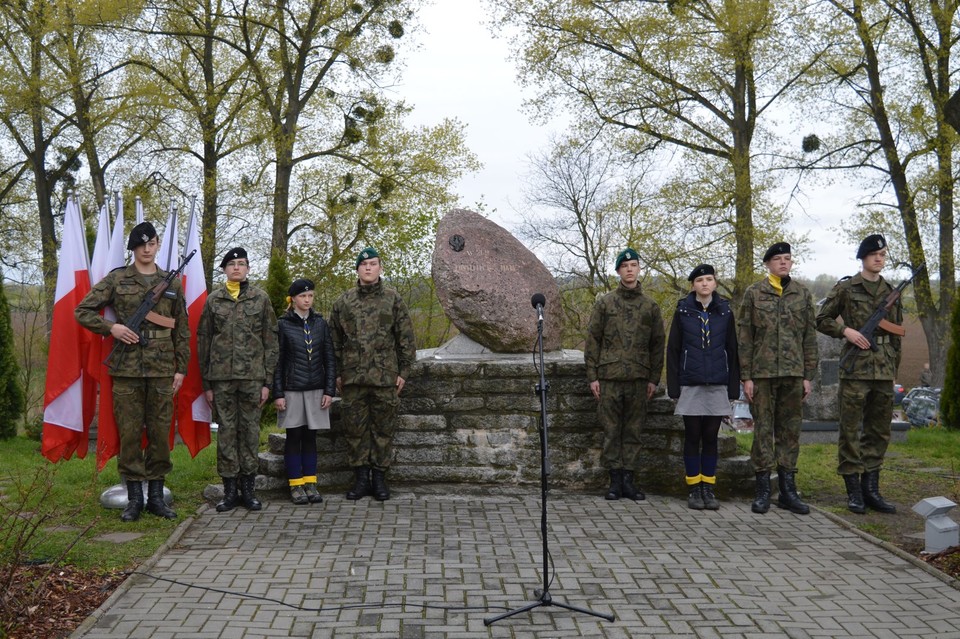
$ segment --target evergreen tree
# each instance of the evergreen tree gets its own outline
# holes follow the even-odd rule
[[[951,320],[951,345],[948,351],[945,369],[945,377],[940,400],[940,420],[945,427],[951,429],[960,429],[960,297],[958,297],[954,304]]]
[[[17,432],[17,421],[25,409],[25,395],[19,381],[19,369],[15,356],[13,335],[10,310],[4,290],[2,279],[0,279],[0,439],[8,439],[15,436]]]
[[[288,305],[286,298],[288,289],[292,281],[286,261],[278,250],[274,249],[268,266],[267,277],[264,287],[270,299],[274,309],[278,317],[285,312]]]

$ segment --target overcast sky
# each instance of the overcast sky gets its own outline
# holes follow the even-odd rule
[[[396,93],[415,107],[413,122],[434,125],[446,117],[455,117],[466,124],[467,144],[484,165],[482,170],[461,180],[457,187],[461,206],[475,210],[477,201],[483,201],[492,220],[512,231],[519,221],[518,211],[523,207],[522,182],[528,171],[527,156],[547,146],[552,128],[533,125],[521,109],[524,95],[517,82],[515,68],[508,60],[509,51],[506,40],[493,38],[485,24],[487,17],[481,0],[438,0],[419,13],[425,31],[417,36],[421,49],[405,58],[407,65]],[[812,278],[822,273],[838,276],[856,272],[861,264],[853,258],[857,247],[847,245],[845,239],[837,236],[836,227],[840,220],[854,210],[854,203],[844,187],[814,189],[814,198],[794,208],[792,223],[794,230],[810,233],[812,244],[800,258],[795,274]]]

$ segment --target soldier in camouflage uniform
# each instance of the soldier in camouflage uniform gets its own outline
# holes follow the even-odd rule
[[[224,484],[224,499],[215,506],[218,512],[230,511],[240,503],[250,510],[261,510],[262,504],[255,496],[255,479],[259,464],[258,458],[261,408],[268,399],[279,354],[276,317],[267,293],[248,284],[249,265],[245,249],[238,247],[227,252],[219,265],[228,277],[224,287],[212,292],[205,302],[198,329],[198,348],[202,382],[207,400],[214,409],[218,425],[217,450],[217,467]]]
[[[902,310],[899,299],[875,335],[876,351],[871,350],[869,341],[854,327],[862,327],[894,288],[880,274],[886,262],[886,242],[882,235],[871,235],[863,240],[856,255],[863,265],[860,274],[840,280],[827,297],[817,317],[817,329],[826,335],[846,340],[841,356],[851,349],[860,349],[853,357],[851,370],[840,369],[839,408],[838,473],[843,477],[848,495],[848,510],[863,514],[867,506],[883,513],[894,513],[897,509],[879,494],[879,476],[890,437],[893,406],[893,382],[901,360]]]
[[[381,278],[382,268],[378,252],[371,247],[360,252],[356,260],[357,286],[343,293],[333,305],[330,323],[336,360],[337,386],[342,398],[341,408],[349,463],[355,472],[355,484],[346,495],[347,499],[356,500],[371,494],[379,501],[389,500],[390,494],[384,477],[392,462],[392,445],[395,428],[395,415],[400,402],[399,397],[416,357],[416,343],[412,323],[406,305],[395,289],[385,287]]]
[[[754,513],[765,513],[769,510],[771,494],[770,475],[776,463],[779,487],[778,506],[799,514],[809,514],[809,507],[800,498],[795,484],[802,417],[802,403],[810,393],[818,358],[816,338],[816,307],[810,290],[788,276],[793,264],[790,244],[779,241],[768,248],[762,260],[769,273],[765,279],[750,286],[745,292],[738,315],[739,357],[744,394],[752,404],[751,412],[754,420],[754,438],[751,455],[756,475],[756,496],[751,508]]]
[[[648,400],[653,396],[659,382],[664,362],[665,332],[660,308],[653,300],[643,294],[639,282],[639,264],[637,252],[629,247],[618,254],[615,265],[620,281],[617,289],[601,297],[596,303],[589,322],[584,354],[587,376],[592,394],[598,401],[598,419],[605,434],[601,462],[609,472],[610,486],[605,499],[616,500],[622,497],[640,501],[646,496],[633,484],[640,453],[640,434],[645,420]]]
[[[133,227],[126,247],[133,252],[133,263],[124,268],[115,269],[94,286],[74,311],[77,321],[86,328],[100,335],[111,335],[121,347],[109,363],[113,385],[113,406],[119,437],[118,471],[126,482],[128,503],[121,516],[122,521],[136,521],[144,509],[155,515],[171,519],[177,514],[165,504],[163,496],[164,478],[172,469],[169,446],[174,394],[179,390],[188,369],[190,335],[183,290],[179,279],[174,280],[140,328],[147,343],[142,345],[137,334],[123,323],[135,314],[142,301],[167,274],[156,266],[155,261],[159,248],[156,230],[148,221]],[[104,318],[99,311],[111,305],[116,313],[116,323]],[[148,498],[145,506],[142,488],[142,480],[148,481]],[[148,447],[141,445],[145,425]]]

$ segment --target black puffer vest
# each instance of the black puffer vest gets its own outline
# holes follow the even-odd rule
[[[275,372],[273,390],[274,398],[281,398],[285,396],[285,391],[302,391],[323,389],[325,395],[335,396],[336,367],[331,335],[328,325],[322,316],[311,309],[308,318],[304,321],[291,307],[278,321],[279,353],[279,361]],[[304,324],[309,324],[312,342],[312,353],[308,353],[304,331]]]
[[[688,386],[711,384],[728,385],[730,366],[726,350],[726,335],[733,317],[728,301],[715,294],[707,309],[709,317],[710,337],[709,345],[704,338],[701,327],[700,306],[696,299],[695,292],[678,301],[677,312],[682,333],[682,348],[678,370],[679,385]]]

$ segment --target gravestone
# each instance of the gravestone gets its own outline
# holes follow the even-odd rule
[[[539,293],[545,295],[544,324],[544,351],[552,351],[560,349],[561,321],[559,289],[552,275],[539,259],[510,233],[495,223],[472,211],[454,208],[439,223],[433,257],[432,274],[438,299],[446,315],[460,332],[482,346],[498,353],[529,353],[535,348],[537,336],[537,313],[531,304],[532,295]]]

